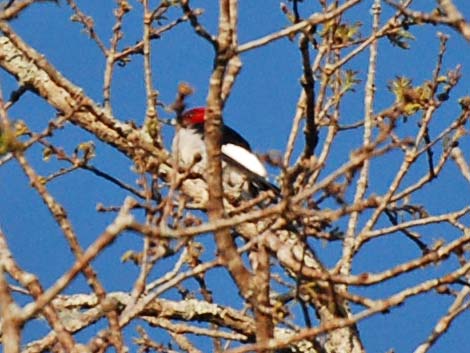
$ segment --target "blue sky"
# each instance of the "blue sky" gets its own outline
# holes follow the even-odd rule
[[[243,68],[225,110],[224,120],[245,135],[256,151],[284,150],[300,90],[301,61],[297,41],[282,39],[257,50],[242,55]],[[0,167],[0,225],[7,236],[11,249],[24,268],[38,274],[44,286],[48,286],[73,263],[68,247],[60,231],[16,163],[12,162]],[[67,78],[84,89],[85,93],[98,102],[102,102],[102,84],[105,61],[97,46],[83,32],[79,24],[70,22],[71,10],[62,1],[60,6],[44,3],[33,6],[12,22],[13,28],[32,46],[42,53]],[[395,97],[386,89],[387,83],[398,75],[411,77],[416,85],[431,77],[439,46],[436,29],[450,35],[449,49],[444,61],[444,72],[462,63],[463,79],[437,115],[431,133],[436,133],[446,125],[448,116],[453,117],[459,112],[457,98],[469,94],[470,46],[455,32],[447,28],[416,27],[411,30],[416,39],[409,51],[394,47],[386,40],[380,41],[375,109],[379,111],[393,103]],[[212,47],[195,34],[188,24],[182,24],[153,43],[154,83],[159,92],[159,99],[165,103],[172,103],[179,81],[189,82],[197,91],[188,101],[193,106],[204,105],[212,63]],[[428,336],[434,324],[451,303],[451,298],[430,293],[413,299],[386,315],[379,315],[360,323],[359,328],[366,349],[371,352],[384,352],[392,348],[397,352],[411,351]],[[50,191],[66,208],[83,247],[92,243],[115,215],[95,212],[97,201],[107,205],[119,205],[126,195],[124,191],[84,171],[79,171],[49,184]],[[142,124],[145,113],[145,96],[142,58],[134,56],[129,64],[122,68],[116,67],[112,94],[113,112],[117,118]],[[427,205],[430,211],[438,213],[461,208],[470,203],[470,186],[458,173],[454,165],[449,165],[443,175],[417,195],[417,201]],[[127,249],[140,250],[141,238],[127,233],[93,263],[108,291],[131,289],[138,270],[131,264],[121,263],[120,258]],[[285,27],[288,23],[277,1],[256,1],[240,0],[239,40],[243,43]],[[419,250],[400,236],[381,239],[367,245],[354,262],[354,273],[379,271],[419,256]],[[32,130],[40,131],[55,114],[42,100],[28,93],[9,113],[11,119],[24,119]],[[366,51],[346,65],[348,69],[358,70],[361,83],[355,93],[348,94],[341,106],[342,121],[354,122],[363,117],[363,93],[368,55]],[[95,166],[133,185],[138,177],[131,170],[130,161],[108,146],[97,142],[97,155],[93,162]],[[97,32],[107,44],[112,33],[114,1],[77,1],[83,11],[94,18]],[[417,281],[444,273],[451,267],[446,265],[407,275],[382,285],[356,291],[375,298],[394,293]],[[443,336],[431,352],[452,352],[470,346],[470,339],[466,332],[470,323],[469,315],[465,313],[454,322],[449,333]],[[373,161],[369,193],[380,193],[386,190],[399,165],[401,156],[392,155]],[[348,160],[350,152],[359,146],[362,136],[350,131],[338,138],[325,170],[330,171]],[[79,143],[95,139],[91,135],[69,124],[50,139],[71,153]],[[141,38],[141,5],[136,1],[131,1],[134,10],[126,17],[123,28],[125,35],[120,48],[131,45]],[[26,154],[39,173],[46,175],[65,165],[56,161],[41,161],[42,149],[33,146]],[[191,6],[206,8],[200,21],[214,34],[218,14],[215,2],[193,1]],[[334,265],[340,254],[340,243],[325,245],[319,241],[315,246],[318,254],[327,264]],[[369,32],[370,19],[369,12],[370,1],[365,1],[345,17],[352,21],[362,21],[365,35]],[[437,238],[454,239],[458,234],[447,226],[436,226],[424,234],[424,239],[429,245]],[[2,71],[0,81],[5,97],[16,87],[16,82]],[[227,275],[218,270],[209,275],[209,282],[230,284]],[[28,326],[28,340],[45,331],[45,325],[37,322]],[[81,276],[66,292],[73,293],[88,290],[85,282]],[[319,8],[313,0],[300,5],[302,15],[306,16]],[[413,179],[424,173],[425,163],[420,163],[410,174]],[[172,133],[171,128],[164,128],[165,145],[170,145]],[[464,0],[454,2],[469,16],[470,11]],[[211,236],[204,236],[201,241],[205,244],[211,257]],[[169,10],[168,17],[172,19],[180,15],[180,9]],[[470,147],[467,139],[461,146],[468,159]],[[154,278],[163,273],[169,261],[155,272]],[[416,9],[426,5],[428,1],[416,1]],[[405,125],[400,128],[403,133],[416,126]],[[296,152],[301,151],[303,141],[300,136]],[[272,177],[278,176],[279,170],[271,169]],[[384,15],[390,14],[390,8],[384,7]],[[172,117],[167,113],[160,111],[161,117]]]

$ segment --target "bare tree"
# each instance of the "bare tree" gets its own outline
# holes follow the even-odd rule
[[[451,0],[436,0],[433,10],[409,1],[320,0],[311,2],[295,0],[280,4],[285,19],[276,32],[239,44],[239,1],[223,0],[198,9],[188,0],[136,1],[116,0],[111,39],[103,38],[97,13],[85,13],[85,1],[67,0],[60,3],[62,13],[74,13],[65,31],[83,31],[102,54],[102,97],[98,103],[68,79],[68,72],[59,72],[38,47],[34,48],[15,26],[33,7],[46,17],[56,4],[42,0],[4,0],[0,14],[0,65],[3,69],[0,105],[0,171],[15,166],[30,186],[29,197],[39,198],[67,244],[70,267],[59,268],[60,276],[47,286],[37,270],[23,268],[24,254],[13,250],[10,244],[18,235],[5,229],[0,230],[0,309],[4,352],[95,352],[114,351],[199,352],[210,350],[216,352],[363,352],[369,348],[360,337],[362,319],[377,318],[412,300],[430,294],[451,299],[451,305],[435,300],[442,313],[427,336],[411,344],[420,353],[429,351],[469,307],[468,256],[470,206],[443,196],[442,182],[450,172],[452,182],[468,190],[470,173],[468,161],[470,97],[455,97],[465,68],[463,54],[459,65],[450,68],[446,61],[450,41],[470,40],[470,24]],[[262,158],[274,168],[281,195],[265,192],[250,196],[223,185],[220,138],[224,107],[236,87],[245,54],[287,39],[295,42],[302,74],[288,141],[284,151],[266,153]],[[195,83],[179,83],[174,102],[163,102],[158,93],[164,90],[154,72],[157,58],[173,53],[154,51],[152,44],[184,26],[193,30],[184,41],[206,43],[214,64],[207,80],[207,121],[204,128],[208,162],[205,175],[192,174],[190,166],[179,166],[171,157],[161,116],[181,115]],[[96,205],[97,216],[110,221],[87,247],[73,222],[74,213],[61,203],[62,194],[52,189],[60,180],[73,189],[73,177],[82,171],[119,189],[124,196],[115,207],[104,195],[83,195]],[[132,121],[116,116],[113,95],[118,70],[129,70],[130,62],[142,60],[142,70],[131,69],[145,85],[145,117]],[[92,261],[106,254],[113,242],[125,236],[135,240],[142,248],[123,253],[124,267],[134,267],[135,275],[121,291],[106,291],[106,278]],[[388,90],[382,78],[392,64],[380,58],[392,45],[395,55],[408,52],[434,63],[434,69],[417,76],[427,78],[418,84],[404,74],[388,81]],[[417,255],[397,262],[380,258],[361,266],[356,263],[371,248],[390,240],[400,239],[400,248],[390,252],[413,251]],[[137,180],[129,184],[96,160],[109,147],[119,153]],[[438,51],[422,53],[414,50],[413,33],[422,30],[439,45]],[[56,113],[39,129],[33,128],[36,108],[29,105],[31,96],[35,105],[47,105]],[[59,133],[71,137],[81,129],[89,133],[73,146],[55,138]],[[210,31],[203,10],[218,11],[217,30]],[[218,286],[208,279],[217,270],[234,287]],[[141,28],[127,28],[125,22],[133,15],[142,16]],[[29,324],[39,321],[48,328],[32,335],[26,332]],[[73,282],[81,274],[89,287],[76,292]],[[137,35],[141,38],[132,45],[123,44],[123,38]],[[30,113],[20,119],[13,112],[20,106]],[[331,253],[328,266],[315,249]],[[351,97],[362,105],[362,111],[348,107]],[[18,87],[10,92],[5,80],[15,79]],[[29,222],[36,212],[25,212],[21,220]],[[334,146],[347,142],[348,154]],[[2,224],[20,222],[0,216]],[[377,289],[385,285],[393,289],[387,294]],[[214,244],[213,250],[204,247],[205,240]],[[413,280],[404,282],[399,281],[412,273]],[[52,165],[53,171],[43,172],[44,165]],[[317,12],[307,13],[313,2]]]

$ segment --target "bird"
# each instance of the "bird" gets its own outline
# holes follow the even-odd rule
[[[280,196],[280,189],[268,180],[268,174],[266,169],[262,162],[252,150],[248,141],[232,128],[224,124],[222,127],[222,135],[221,148],[223,172],[223,180],[225,186],[240,186],[254,196],[261,191],[265,191],[272,190],[276,196]],[[204,175],[205,170],[207,163],[207,157],[206,148],[204,140],[204,125],[206,118],[206,107],[196,107],[183,112],[178,119],[178,127],[172,142],[172,153],[179,166],[186,167],[192,167],[191,171]]]

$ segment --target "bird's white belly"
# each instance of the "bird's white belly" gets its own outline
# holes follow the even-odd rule
[[[193,171],[203,173],[206,165],[206,149],[205,144],[196,131],[188,129],[180,129],[176,134],[173,140],[172,146],[173,156],[180,167],[187,168],[193,164],[196,154],[200,154],[201,160],[194,166]]]

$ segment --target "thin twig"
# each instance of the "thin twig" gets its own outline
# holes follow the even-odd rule
[[[321,24],[339,16],[346,11],[359,3],[362,0],[350,0],[326,13],[315,13],[307,19],[294,24],[284,29],[258,39],[246,43],[239,46],[237,51],[240,53],[254,49],[265,45],[282,38],[287,37],[302,31],[307,27]]]
[[[369,66],[365,92],[365,98],[364,103],[365,109],[363,141],[363,146],[368,146],[371,142],[373,120],[374,102],[376,87],[375,89],[376,72],[378,56],[378,44],[375,40],[370,46]],[[344,238],[343,249],[340,272],[343,274],[350,273],[354,251],[355,237],[355,233],[358,223],[360,212],[353,212],[349,218],[348,227]],[[365,160],[362,165],[359,177],[356,186],[356,191],[353,202],[355,203],[364,198],[368,185],[370,166],[370,160]],[[373,18],[372,31],[374,33],[378,32],[381,12],[381,0],[375,0],[372,6],[372,14]]]

